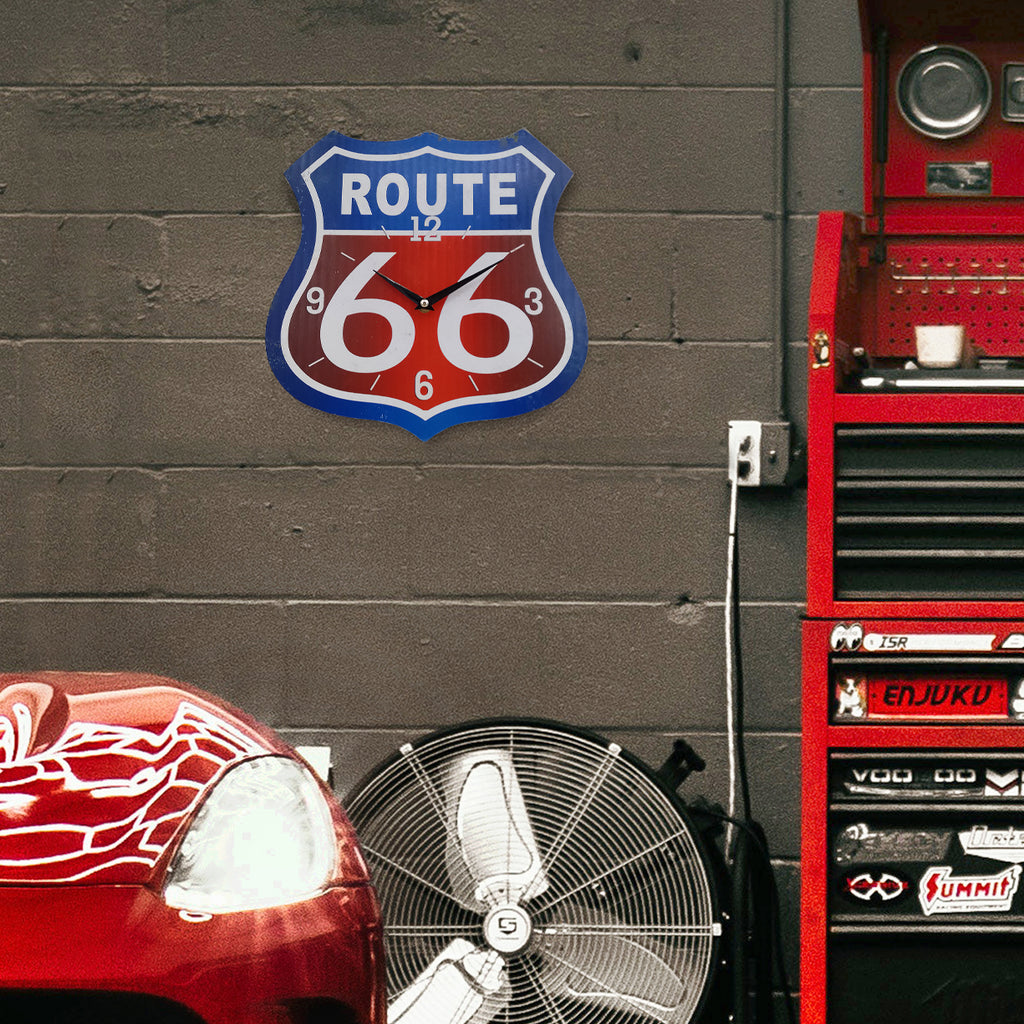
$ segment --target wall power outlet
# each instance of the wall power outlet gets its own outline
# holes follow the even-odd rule
[[[782,486],[786,483],[791,461],[791,425],[787,422],[779,421],[729,420],[728,449],[728,480],[744,487]]]

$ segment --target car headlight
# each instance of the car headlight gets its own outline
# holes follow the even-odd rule
[[[270,756],[246,761],[228,770],[206,797],[173,858],[165,884],[164,897],[169,906],[193,912],[222,913],[288,904],[319,894],[333,878],[336,857],[335,836],[331,813],[316,781],[304,767],[289,758]]]

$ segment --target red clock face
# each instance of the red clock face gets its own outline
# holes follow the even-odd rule
[[[290,357],[313,380],[330,391],[358,396],[389,396],[427,412],[457,400],[514,393],[534,387],[555,369],[565,353],[565,330],[558,301],[539,268],[529,239],[516,235],[397,235],[326,236],[318,261],[288,326],[287,344]],[[464,279],[466,283],[431,303],[427,298]],[[416,300],[395,285],[420,297]]]
[[[303,244],[271,307],[267,337],[268,357],[279,379],[295,397],[328,411],[396,422],[424,439],[457,422],[509,415],[541,406],[564,392],[578,373],[585,355],[586,329],[579,299],[553,247],[553,209],[569,172],[561,164],[526,133],[515,139],[492,143],[456,143],[431,136],[382,145],[328,135],[288,172],[303,211]]]

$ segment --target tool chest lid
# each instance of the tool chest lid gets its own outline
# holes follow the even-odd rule
[[[1024,3],[990,0],[859,0],[864,60],[864,166],[865,210],[871,228],[883,217],[885,230],[915,233],[1019,233],[1024,230]]]

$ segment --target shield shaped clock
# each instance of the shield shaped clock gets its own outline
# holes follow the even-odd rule
[[[527,130],[508,138],[486,142],[450,140],[428,133],[403,141],[371,142],[332,132],[306,152],[285,174],[298,200],[303,225],[299,249],[270,307],[266,338],[268,361],[281,384],[297,399],[331,413],[394,422],[424,440],[457,423],[508,416],[539,408],[563,394],[580,373],[586,351],[586,323],[582,304],[556,250],[553,237],[554,211],[572,172]]]

